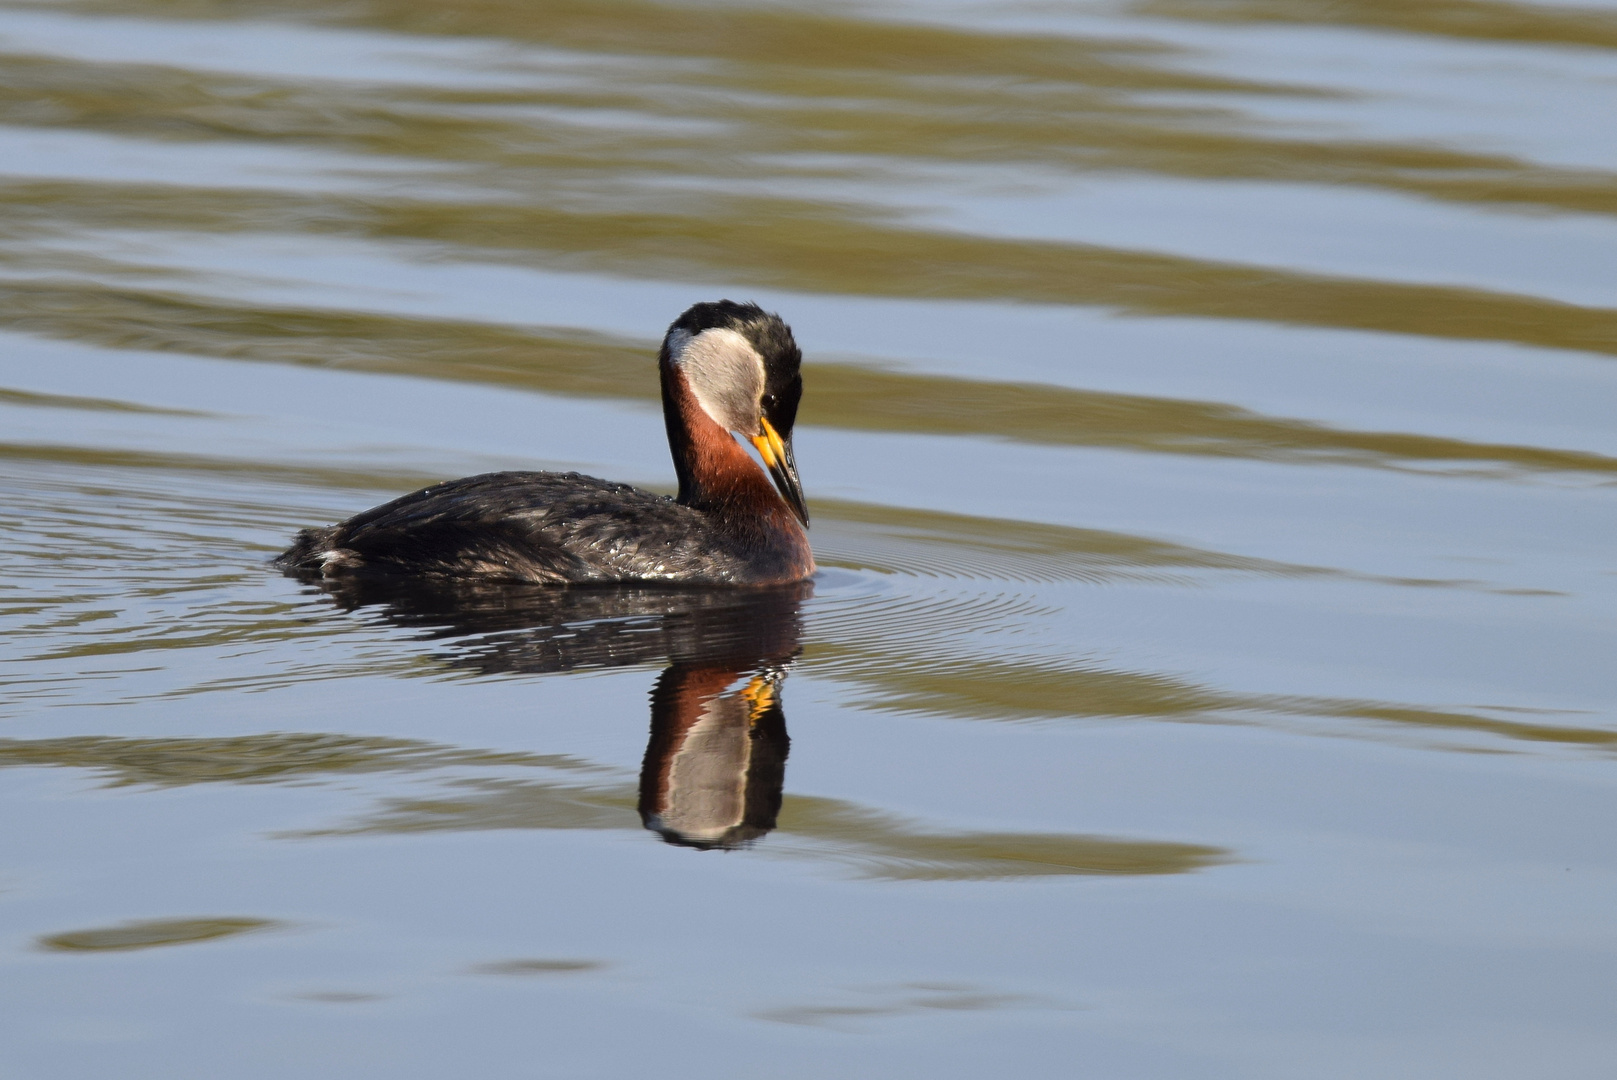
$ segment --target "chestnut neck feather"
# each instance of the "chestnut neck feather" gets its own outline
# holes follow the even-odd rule
[[[695,508],[723,513],[726,517],[787,518],[795,522],[790,510],[765,473],[729,432],[714,421],[700,405],[681,371],[666,361],[661,367],[665,421],[679,485],[678,502]]]

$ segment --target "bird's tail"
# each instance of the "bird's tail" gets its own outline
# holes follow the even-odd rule
[[[291,547],[273,560],[270,564],[286,571],[321,570],[327,553],[333,550],[333,541],[337,532],[336,526],[300,530]]]

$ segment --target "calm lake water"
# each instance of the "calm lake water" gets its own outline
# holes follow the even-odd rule
[[[909,1078],[1609,1078],[1617,1054],[1617,4],[1460,0],[766,3],[93,0],[0,5],[0,986],[0,1078]],[[780,592],[322,592],[265,566],[298,527],[328,523],[430,481],[499,468],[570,468],[668,491],[673,479],[656,398],[655,342],[684,306],[719,297],[759,301],[792,323],[808,360],[797,446],[822,569],[810,588]]]

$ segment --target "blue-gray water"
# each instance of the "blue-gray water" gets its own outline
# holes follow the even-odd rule
[[[1285,0],[819,4],[99,1],[0,5],[0,872],[0,1078],[615,1077],[1605,1078],[1617,1056],[1617,618],[1617,4]],[[432,480],[498,468],[571,468],[667,490],[673,479],[656,402],[655,341],[685,305],[722,296],[760,301],[792,322],[808,361],[797,447],[823,569],[808,596],[755,605],[637,596],[608,601],[331,596],[265,567],[298,527],[330,522]],[[646,801],[747,751],[761,817],[716,851],[668,842],[641,822]],[[669,701],[706,679],[711,724],[689,739]],[[709,841],[723,831],[686,806],[652,822]]]

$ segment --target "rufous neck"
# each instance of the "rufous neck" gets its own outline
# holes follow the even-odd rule
[[[767,475],[731,434],[710,417],[697,400],[680,370],[665,361],[661,367],[664,410],[670,448],[679,482],[678,502],[695,508],[749,516],[794,518]]]

